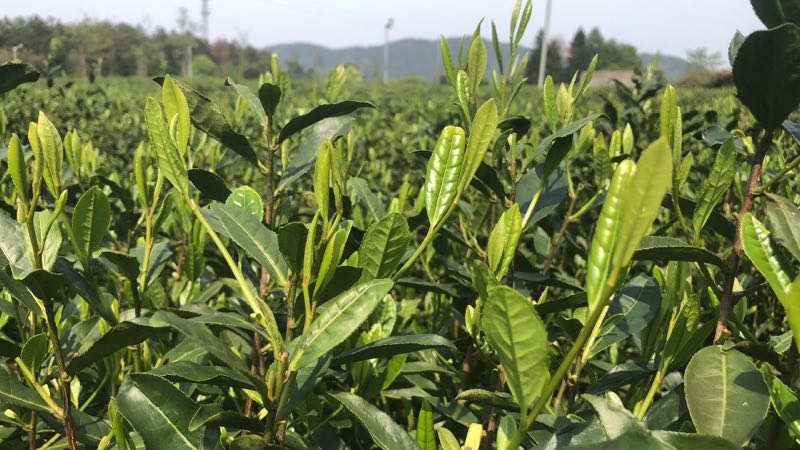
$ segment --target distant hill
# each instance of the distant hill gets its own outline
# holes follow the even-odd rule
[[[679,81],[688,63],[685,59],[674,56],[661,54],[658,66],[663,72],[669,81]],[[657,56],[653,53],[641,53],[640,56],[644,65],[648,65]]]
[[[312,70],[318,74],[325,74],[340,64],[353,64],[359,67],[367,80],[379,79],[382,75],[383,65],[383,45],[359,46],[333,49],[318,45],[305,43],[290,43],[269,46],[268,49],[277,52],[283,61],[295,61],[306,70]],[[417,76],[430,81],[443,74],[439,41],[420,39],[402,39],[391,42],[389,46],[390,58],[389,74],[391,78],[401,78]],[[456,60],[462,38],[448,38],[448,44]],[[485,42],[489,55],[488,66],[491,67],[496,64],[490,40]],[[504,43],[501,48],[506,59],[508,55],[508,44]],[[463,40],[466,53],[469,36]],[[520,47],[520,52],[528,52],[528,48]]]
[[[270,46],[268,50],[277,51],[283,61],[295,61],[306,70],[312,70],[318,74],[325,74],[340,64],[353,64],[359,67],[367,81],[378,79],[382,76],[383,64],[383,45],[357,46],[335,49],[308,43],[289,43]],[[432,81],[443,73],[442,65],[438,40],[414,39],[402,39],[390,42],[390,65],[389,70],[391,78],[401,78],[417,76]],[[678,57],[667,55],[661,55],[660,66],[669,80],[678,80],[686,65],[686,61]],[[447,40],[454,58],[458,58],[457,53],[463,38],[448,38]],[[491,43],[488,39],[485,43],[489,56],[488,67],[496,65]],[[652,60],[655,54],[641,53],[641,58],[646,65]],[[502,43],[501,48],[507,58],[508,43]],[[523,54],[531,49],[521,46],[519,50]],[[463,39],[466,52],[469,37]]]

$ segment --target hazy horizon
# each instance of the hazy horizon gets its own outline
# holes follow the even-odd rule
[[[218,0],[210,0],[209,36],[211,41],[221,38],[242,41],[259,48],[296,43],[319,45],[334,49],[356,46],[364,47],[383,43],[384,24],[389,16],[395,19],[389,39],[436,39],[440,36],[456,37],[470,34],[479,20],[485,18],[481,33],[488,39],[491,35],[491,19],[496,22],[501,41],[508,41],[508,22],[514,4],[513,0],[499,2],[444,0],[433,2],[410,0],[399,3],[386,1],[346,0],[335,2],[320,0],[227,0],[224,5]],[[730,39],[738,29],[745,35],[762,27],[747,0],[718,0],[658,2],[654,0],[605,0],[601,3],[583,0],[554,0],[550,36],[568,43],[579,26],[587,31],[596,26],[607,37],[636,46],[639,51],[685,57],[688,50],[705,47],[724,56]],[[88,19],[130,23],[151,32],[157,28],[176,29],[180,8],[187,8],[191,22],[201,23],[201,0],[143,0],[135,2],[75,1],[43,0],[35,3],[14,3],[6,6],[3,17],[40,16],[70,23]],[[532,46],[536,31],[544,25],[545,1],[534,1],[534,13],[522,45]],[[702,33],[685,31],[702,29]]]

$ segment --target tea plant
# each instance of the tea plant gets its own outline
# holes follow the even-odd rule
[[[652,66],[637,72],[634,86],[608,92],[589,87],[598,58],[566,85],[547,80],[541,92],[526,89],[520,47],[532,14],[532,2],[516,3],[504,52],[496,23],[490,23],[496,62],[484,87],[488,56],[480,25],[457,51],[440,42],[447,87],[433,88],[409,83],[369,90],[344,66],[333,71],[323,85],[303,90],[282,71],[276,54],[256,87],[229,79],[210,90],[219,103],[182,80],[158,76],[156,96],[96,92],[97,100],[118,95],[126,101],[106,104],[106,121],[69,130],[56,117],[70,123],[81,87],[65,88],[35,116],[24,99],[38,98],[24,85],[38,80],[35,68],[18,62],[0,66],[2,161],[0,231],[0,440],[4,448],[232,448],[534,449],[567,448],[791,448],[800,440],[800,412],[796,407],[800,237],[797,185],[800,89],[800,1],[752,1],[767,30],[733,38],[730,55],[736,92],[679,91],[659,81]],[[353,94],[373,101],[339,100]]]

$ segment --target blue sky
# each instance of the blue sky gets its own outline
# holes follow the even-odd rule
[[[212,38],[244,39],[256,46],[290,42],[309,42],[335,47],[382,43],[383,27],[388,17],[394,17],[395,25],[391,33],[392,39],[411,37],[435,38],[440,35],[457,36],[471,33],[480,18],[485,17],[484,35],[490,36],[489,20],[495,19],[502,40],[507,40],[509,18],[514,0],[216,0],[210,0],[210,33]],[[728,42],[737,29],[746,34],[762,27],[752,11],[749,0],[553,0],[552,30],[554,35],[568,41],[579,26],[586,28],[598,26],[605,36],[636,45],[642,51],[660,50],[664,53],[685,57],[686,50],[703,47],[726,54]],[[88,17],[139,24],[151,29],[157,26],[174,28],[180,7],[187,8],[192,19],[199,22],[201,0],[39,0],[35,2],[7,1],[0,14],[8,16],[41,14],[70,22]],[[531,44],[535,30],[543,25],[545,0],[535,0],[533,18],[524,42]]]

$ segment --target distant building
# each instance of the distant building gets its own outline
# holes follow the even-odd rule
[[[592,86],[612,86],[614,81],[617,80],[624,85],[630,87],[634,85],[633,80],[634,72],[631,70],[596,70],[593,75],[591,83]],[[585,77],[585,72],[581,74]]]

